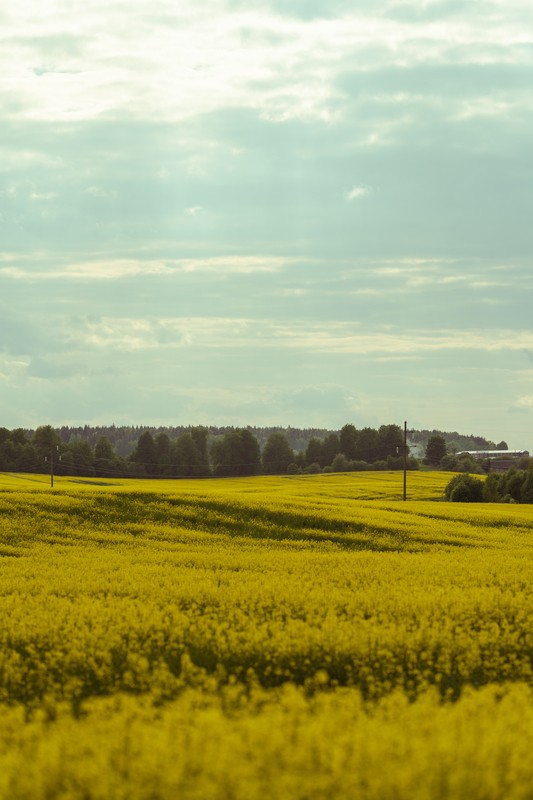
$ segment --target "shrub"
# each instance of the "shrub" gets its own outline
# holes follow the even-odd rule
[[[301,469],[295,462],[293,462],[288,465],[287,470],[287,474],[292,475],[300,474],[302,470]]]
[[[459,482],[452,491],[450,497],[450,502],[474,502],[473,498],[472,491],[469,485],[465,482]]]
[[[370,465],[366,461],[360,460],[354,460],[350,462],[350,471],[367,471],[370,469]]]
[[[439,468],[445,471],[457,471],[457,459],[455,455],[449,454],[444,456],[439,465]]]
[[[345,472],[349,471],[350,467],[350,462],[343,453],[338,453],[335,457],[331,465],[334,472]]]
[[[309,474],[317,474],[321,472],[322,471],[320,466],[321,465],[316,462],[314,462],[310,464],[310,465],[306,467],[305,472]]]
[[[483,482],[467,473],[454,476],[445,489],[445,496],[448,501],[455,502],[481,502],[483,498]]]
[[[397,456],[387,455],[387,469],[392,470],[402,470],[404,465],[404,460],[402,456]]]
[[[466,473],[470,473],[483,474],[484,471],[480,463],[474,458],[471,455],[465,454],[458,457],[456,464],[456,468],[458,472]]]

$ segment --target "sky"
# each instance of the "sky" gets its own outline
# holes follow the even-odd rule
[[[459,431],[533,450],[533,4],[528,0],[155,0],[19,0],[0,8],[0,426],[29,428],[44,424],[250,425],[339,428],[349,421],[359,427],[408,422],[408,428]]]

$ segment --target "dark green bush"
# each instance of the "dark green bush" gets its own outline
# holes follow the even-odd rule
[[[481,502],[483,498],[483,482],[467,473],[457,475],[448,483],[445,489],[445,496],[448,501],[455,502]]]

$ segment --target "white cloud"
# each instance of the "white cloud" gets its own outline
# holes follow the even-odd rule
[[[459,60],[465,63],[499,63],[503,60],[532,62],[526,46],[533,44],[533,26],[524,24],[527,11],[517,3],[509,3],[506,14],[463,13],[444,21],[403,21],[378,13],[359,11],[330,19],[299,20],[266,10],[231,11],[224,3],[160,0],[156,7],[141,2],[133,8],[118,0],[77,5],[75,11],[67,0],[48,0],[45,14],[35,0],[13,5],[3,22],[3,46],[0,59],[8,117],[21,119],[78,120],[119,115],[179,119],[227,107],[253,108],[270,119],[307,118],[336,121],[341,94],[334,84],[344,69],[364,71],[390,65],[405,67]],[[489,101],[487,108],[465,108],[465,114],[494,113]]]
[[[516,405],[520,408],[533,409],[533,394],[525,395],[520,397],[517,401]]]
[[[16,359],[11,358],[0,352],[0,381],[6,385],[18,385],[24,375],[29,363],[29,360],[23,359]]]
[[[423,355],[446,351],[515,352],[533,349],[533,332],[504,330],[398,330],[391,326],[382,326],[369,329],[356,323],[335,323],[321,324],[305,322],[286,324],[273,321],[248,318],[186,317],[152,320],[107,317],[99,320],[82,322],[80,330],[72,332],[72,342],[82,339],[88,346],[111,347],[128,350],[172,348],[188,345],[212,349],[285,349],[289,348],[317,354],[342,354],[360,356],[381,354],[406,356]]]
[[[69,262],[44,269],[27,264],[20,265],[21,257],[14,257],[7,254],[0,254],[0,261],[12,265],[0,267],[0,277],[14,280],[37,281],[71,280],[76,281],[110,281],[145,275],[153,276],[180,273],[213,273],[218,275],[264,273],[278,272],[289,264],[298,263],[299,259],[274,256],[222,256],[206,258],[150,260],[128,259],[104,259],[91,261]],[[35,259],[38,264],[43,254],[36,254]]]
[[[353,331],[353,325],[345,322],[334,325],[310,327],[303,325],[298,328],[285,328],[275,325],[272,335],[280,339],[285,339],[286,346],[323,353],[339,353],[362,355],[382,352],[392,354],[428,354],[440,351],[480,351],[484,352],[521,351],[533,347],[533,331],[489,330],[450,330],[436,331],[414,330],[410,331],[396,330]]]
[[[366,196],[369,192],[368,188],[361,186],[355,186],[350,190],[345,192],[345,199],[349,202],[359,199]]]
[[[475,118],[479,118],[502,117],[509,116],[513,108],[517,103],[521,103],[521,97],[514,98],[492,97],[480,97],[459,102],[456,117],[459,121]]]
[[[485,263],[480,264],[474,259],[429,259],[398,259],[393,267],[381,261],[375,265],[373,275],[386,279],[396,279],[403,282],[404,286],[411,290],[428,290],[434,287],[452,287],[462,285],[471,289],[484,289],[511,288],[523,283],[530,283],[529,274],[522,274],[515,266],[489,265]],[[399,291],[398,284],[394,283],[391,288],[395,291]],[[504,273],[507,273],[507,280],[504,279]],[[497,279],[490,277],[494,273]]]
[[[33,202],[49,202],[54,199],[58,196],[56,192],[30,192],[30,200]]]
[[[229,255],[204,258],[181,260],[176,260],[172,262],[176,271],[189,272],[213,272],[239,274],[248,274],[262,272],[270,273],[279,271],[291,264],[299,263],[300,259],[280,256],[235,256]]]
[[[75,263],[48,269],[14,266],[0,268],[0,276],[16,280],[35,281],[63,280],[102,281],[116,280],[139,275],[157,275],[166,274],[172,271],[164,263],[157,261],[147,261],[143,262],[132,260],[111,259],[107,260]]]

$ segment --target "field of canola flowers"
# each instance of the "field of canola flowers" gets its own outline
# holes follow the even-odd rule
[[[51,491],[44,476],[0,475],[0,798],[42,800],[167,800],[344,799],[383,800],[461,798],[488,800],[533,798],[533,595],[533,506],[439,503],[450,474],[410,473],[408,501],[402,503],[399,473],[332,475],[192,481],[104,481],[61,478]]]

